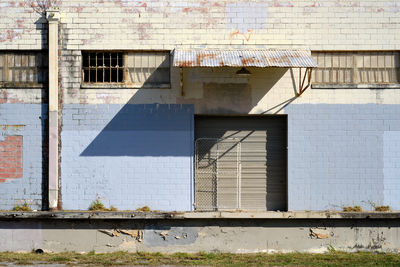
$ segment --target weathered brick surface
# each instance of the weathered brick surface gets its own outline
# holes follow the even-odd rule
[[[62,144],[61,161],[62,197],[64,209],[87,209],[92,202],[98,198],[108,207],[112,205],[120,209],[131,210],[148,205],[151,209],[162,210],[191,210],[192,206],[193,156],[193,107],[189,105],[140,105],[128,104],[123,106],[117,105],[77,105],[65,105],[63,111],[63,131],[61,135]]]
[[[23,141],[22,136],[6,136],[2,142],[0,139],[0,178],[22,178],[22,153]]]
[[[3,156],[0,156],[0,177],[1,181],[0,186],[0,209],[11,209],[16,205],[20,205],[26,202],[33,209],[41,209],[42,201],[42,188],[46,176],[43,172],[42,149],[44,134],[44,127],[47,116],[47,105],[31,104],[0,104],[0,152]]]
[[[289,209],[324,209],[347,204],[362,204],[369,201],[397,206],[399,165],[396,152],[390,149],[397,147],[397,114],[383,112],[397,108],[400,103],[399,89],[309,89],[297,99],[294,92],[298,85],[298,71],[285,69],[263,69],[249,68],[252,74],[249,78],[236,77],[237,68],[184,69],[184,96],[180,96],[179,69],[171,69],[171,89],[81,89],[81,50],[117,50],[195,48],[247,49],[260,48],[309,48],[313,50],[400,50],[400,3],[396,1],[331,0],[327,1],[253,0],[240,1],[216,0],[197,1],[193,0],[171,1],[158,0],[140,1],[116,0],[73,0],[56,2],[61,14],[60,35],[60,96],[66,108],[62,113],[62,185],[66,208],[84,208],[99,195],[109,204],[123,207],[124,198],[131,198],[129,207],[150,204],[161,209],[169,205],[185,210],[192,203],[186,198],[180,199],[182,206],[164,201],[172,195],[156,197],[154,188],[166,181],[161,179],[159,166],[172,166],[174,173],[178,172],[174,166],[179,165],[185,173],[193,168],[184,169],[179,158],[113,157],[84,157],[79,154],[102,130],[118,112],[116,106],[122,107],[128,104],[192,104],[196,114],[289,114]],[[43,16],[43,9],[30,0],[0,2],[0,49],[41,49],[47,46],[47,24]],[[33,193],[21,194],[22,190],[38,181],[38,164],[24,164],[28,160],[36,161],[40,157],[24,154],[23,178],[12,182],[25,181],[11,190],[4,189],[6,200],[0,200],[0,208],[13,206],[15,199],[23,199]],[[17,104],[13,110],[25,110],[25,104],[42,104],[46,90],[34,89],[0,89],[0,104]],[[7,112],[0,115],[0,119],[7,120],[7,124],[24,124],[21,120],[31,121],[30,115],[15,115],[10,107]],[[31,131],[23,133],[24,148],[39,145],[41,139],[29,139]],[[149,184],[140,184],[139,176],[152,177]],[[122,183],[116,187],[109,182],[117,175]],[[124,135],[125,131],[113,131],[112,137],[116,139]],[[136,190],[146,193],[133,195],[128,192]],[[174,190],[174,185],[165,183],[169,190]],[[9,186],[8,178],[0,187]],[[182,195],[186,188],[174,193]],[[88,189],[93,182],[95,190]],[[139,197],[145,201],[136,201]]]

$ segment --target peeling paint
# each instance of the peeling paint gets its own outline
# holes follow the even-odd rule
[[[286,1],[274,0],[273,2],[273,6],[276,7],[294,7],[294,6],[290,1]]]
[[[190,13],[195,12],[199,12],[204,14],[207,13],[207,8],[195,7],[185,7],[187,8],[183,8],[182,11],[183,12],[187,14]]]
[[[247,33],[243,33],[238,30],[233,31],[230,35],[230,39],[232,39],[236,36],[240,36],[247,42],[249,42],[253,33],[253,30],[249,29],[248,28]]]

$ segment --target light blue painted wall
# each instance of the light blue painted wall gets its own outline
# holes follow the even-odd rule
[[[77,105],[64,105],[63,112],[61,167],[62,187],[62,201],[64,209],[87,209],[92,201],[98,198],[108,207],[112,205],[121,210],[132,210],[146,205],[155,210],[192,210],[193,152],[193,117],[194,109],[192,105],[174,105],[160,104],[138,105],[131,104],[123,105]]]
[[[384,177],[384,203],[390,203],[390,207],[396,210],[400,210],[400,131],[385,131],[383,136],[384,142],[384,171],[383,169]]]
[[[378,105],[374,104],[356,105],[302,104],[292,104],[284,109],[288,116],[288,188],[289,210],[315,210],[340,209],[344,206],[360,205],[367,210],[372,210],[371,203],[375,205],[388,205],[395,209],[400,209],[400,165],[399,160],[400,132],[400,105]]]
[[[10,210],[16,205],[21,205],[25,202],[33,209],[39,210],[42,209],[42,188],[43,184],[42,153],[42,143],[44,136],[45,121],[47,118],[47,105],[35,104],[0,104],[0,139],[2,141],[6,135],[20,135],[23,139],[23,178],[6,179],[6,183],[0,183],[0,209],[6,210]],[[1,127],[4,125],[20,125],[20,127]]]

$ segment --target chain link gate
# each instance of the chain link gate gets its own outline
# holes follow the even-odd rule
[[[233,138],[198,138],[195,143],[195,210],[204,210],[241,209],[241,143],[239,139]]]

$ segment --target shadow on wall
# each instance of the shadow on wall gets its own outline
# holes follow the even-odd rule
[[[256,68],[249,68],[251,75],[249,78],[237,76],[236,71],[240,68],[221,67],[223,68],[206,68],[208,69],[196,68],[184,69],[184,84],[186,97],[177,97],[177,103],[187,104],[191,104],[195,105],[195,114],[216,114],[220,115],[237,114],[249,114],[262,98],[266,96],[271,89],[278,83],[288,70],[287,68],[270,68],[266,69]],[[295,83],[293,72],[290,69],[294,92],[293,97],[281,103],[264,113],[277,113],[296,98]]]
[[[80,155],[85,157],[96,156],[191,156],[192,150],[190,145],[193,120],[193,107],[190,105],[148,104],[126,104],[108,124],[101,131]],[[188,144],[187,146],[182,144]]]
[[[262,79],[261,83],[265,88],[262,93],[252,93],[251,84],[240,82],[234,83],[203,82],[203,94],[201,98],[177,98],[178,104],[133,104],[147,102],[150,95],[155,93],[150,89],[140,89],[135,94],[117,113],[80,155],[85,157],[96,156],[191,156],[193,143],[187,133],[193,129],[193,113],[226,115],[231,114],[248,114],[253,108],[270,90],[282,77],[288,69],[275,69],[267,71],[267,75],[262,72],[258,71],[258,80]],[[277,113],[296,98],[295,96],[272,108]],[[293,73],[290,69],[293,83],[294,96],[296,88]],[[235,73],[236,68],[229,68],[229,72]],[[114,105],[106,105],[110,108]],[[187,86],[191,87],[189,81]],[[119,109],[119,105],[114,106]]]

